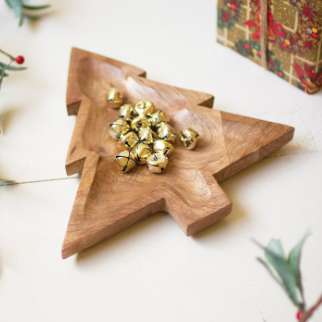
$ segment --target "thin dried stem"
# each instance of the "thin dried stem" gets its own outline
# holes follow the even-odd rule
[[[12,60],[16,60],[14,59],[16,58],[11,55],[0,49],[0,52],[8,57]]]
[[[300,322],[305,322],[309,320],[309,319],[320,305],[322,304],[322,294],[317,301],[316,304],[314,304],[311,308],[304,312],[302,319],[301,318]]]
[[[0,186],[18,185],[21,184],[37,183],[44,182],[52,181],[65,180],[78,178],[78,176],[70,176],[72,177],[59,178],[49,179],[33,181],[19,182],[14,181],[10,180],[1,180],[0,178]]]

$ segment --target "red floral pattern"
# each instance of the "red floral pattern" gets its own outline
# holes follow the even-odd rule
[[[271,10],[272,0],[269,2],[268,17],[268,41],[278,44],[281,49],[293,54],[305,54],[314,49],[316,49],[321,38],[321,25],[320,23],[321,17],[319,17],[314,3],[308,0],[303,0],[300,2],[295,2],[289,0],[289,4],[298,9],[299,15],[299,19],[298,30],[294,33],[285,30],[282,24],[276,21]],[[246,24],[249,28],[253,28],[252,35],[253,39],[261,39],[261,0],[251,0],[252,15],[252,19],[247,21]]]
[[[296,63],[292,64],[292,65],[295,69],[297,73],[300,80],[300,85],[299,87],[303,89],[306,93],[311,94],[316,93],[322,85],[322,67],[317,73],[313,72],[314,66],[310,67],[305,62],[304,70]],[[305,77],[305,73],[307,76],[309,77]]]

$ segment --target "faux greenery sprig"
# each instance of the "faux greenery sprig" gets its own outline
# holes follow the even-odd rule
[[[14,12],[16,17],[19,17],[19,26],[21,26],[25,17],[31,19],[36,19],[40,17],[43,13],[41,10],[45,9],[50,7],[50,5],[43,5],[37,6],[31,5],[27,5],[27,0],[5,0],[7,4]]]
[[[302,248],[305,241],[309,234],[306,234],[302,239],[291,251],[286,257],[280,240],[273,240],[265,247],[255,241],[258,246],[264,250],[265,254],[265,260],[261,258],[256,258],[267,270],[273,279],[280,285],[292,302],[298,309],[296,317],[300,322],[306,322],[312,316],[315,311],[322,303],[322,294],[315,304],[311,308],[307,309],[305,300],[300,267],[300,263]]]
[[[26,67],[21,67],[11,66],[12,62],[14,62],[14,61],[18,64],[23,64],[24,62],[24,57],[22,56],[13,57],[13,56],[7,53],[0,49],[0,53],[1,53],[7,56],[10,60],[8,64],[6,64],[2,62],[0,62],[0,89],[1,87],[2,82],[4,78],[4,77],[8,77],[10,75],[5,71],[19,71],[27,69]]]
[[[0,186],[9,185],[15,184],[15,181],[11,180],[3,179],[0,178]]]

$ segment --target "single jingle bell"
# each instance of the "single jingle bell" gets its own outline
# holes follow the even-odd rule
[[[183,146],[190,150],[194,149],[197,146],[199,138],[199,134],[194,130],[191,128],[185,128],[187,129],[183,129],[180,133],[180,141],[182,142]]]
[[[121,137],[118,144],[122,148],[124,148],[128,150],[132,150],[137,144],[139,141],[139,139],[135,132],[129,132],[128,133],[122,136]]]
[[[119,114],[119,118],[121,118],[127,121],[130,121],[132,117],[133,107],[129,104],[125,104],[120,107]]]
[[[173,128],[167,123],[162,123],[157,130],[157,134],[160,139],[163,140],[167,141],[171,143],[175,143],[176,135]]]
[[[154,112],[154,105],[152,101],[145,99],[143,100],[139,100],[141,101],[137,102],[134,108],[136,114],[137,114],[140,116],[145,116],[150,114]]]
[[[149,127],[150,125],[149,119],[147,117],[143,116],[137,116],[139,117],[135,117],[131,122],[131,129],[138,132],[141,128],[142,127]]]
[[[130,131],[130,127],[125,120],[120,118],[111,124],[109,126],[109,132],[111,136],[112,137],[116,140],[119,140],[121,136],[126,134]]]
[[[146,144],[152,144],[154,143],[156,138],[156,134],[150,129],[152,128],[146,127],[141,127],[138,134],[139,134],[139,138],[140,142],[142,142]]]
[[[161,126],[163,122],[166,123],[170,123],[170,119],[168,115],[164,112],[162,111],[158,111],[152,114],[151,114],[149,119],[151,124],[153,127],[157,127]]]
[[[122,105],[123,99],[123,97],[121,93],[114,87],[109,89],[108,89],[106,93],[106,97],[107,105],[112,108],[118,108]]]
[[[173,155],[174,149],[173,145],[170,143],[164,140],[159,140],[155,141],[153,148],[155,153],[156,152],[162,153],[169,158],[170,157]]]
[[[136,163],[135,159],[132,153],[131,152],[126,150],[121,152],[116,156],[115,155],[114,162],[115,164],[118,169],[123,172],[128,172],[130,171],[135,167]]]
[[[154,173],[163,173],[166,167],[168,162],[168,159],[164,154],[160,153],[156,153],[152,155],[147,159],[147,168]]]
[[[151,156],[153,152],[151,148],[147,144],[140,142],[132,151],[132,153],[138,163],[138,164],[143,165],[141,164],[146,164],[146,160]]]

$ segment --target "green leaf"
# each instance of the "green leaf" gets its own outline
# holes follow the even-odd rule
[[[282,246],[280,240],[276,240],[272,239],[266,248],[270,250],[272,252],[284,259],[285,259],[285,254]]]
[[[39,10],[48,8],[52,5],[42,5],[38,6],[28,5],[23,4],[22,6],[24,9],[33,10]]]
[[[12,8],[14,12],[16,17],[19,17],[21,14],[22,7],[22,3],[18,0],[5,0],[9,7]]]
[[[19,27],[21,27],[23,23],[24,16],[25,15],[21,12],[19,20]]]
[[[19,28],[23,23],[24,17],[35,19],[42,15],[39,11],[39,15],[35,15],[32,13],[24,12],[24,9],[28,11],[28,10],[32,11],[36,13],[36,12],[47,8],[51,6],[49,5],[29,5],[25,3],[28,1],[22,0],[5,0],[7,4],[14,12],[16,17],[19,17]]]
[[[12,184],[16,183],[16,182],[12,180],[2,179],[0,177],[0,186],[3,186]]]
[[[4,69],[0,68],[0,76],[6,77],[10,75],[6,73],[5,73]]]
[[[9,0],[5,0],[5,1],[10,8],[13,8],[11,2]]]
[[[18,67],[7,65],[1,62],[0,63],[0,67],[5,70],[7,70],[18,71],[27,69],[27,67]]]
[[[282,282],[275,273],[267,263],[261,258],[257,258],[257,259],[265,268],[273,279],[283,288],[284,288],[284,286]]]
[[[285,290],[287,294],[291,300],[298,308],[302,308],[302,302],[299,300],[298,293],[296,278],[291,268],[283,255],[281,246],[279,241],[271,241],[268,247],[264,248],[265,252],[265,256],[270,264],[271,264],[276,271],[280,277],[283,283]]]
[[[309,234],[310,233],[306,233],[304,237],[302,239],[291,251],[288,258],[288,262],[291,269],[296,279],[297,284],[300,288],[301,286],[301,282],[300,265],[301,253],[303,245]]]

